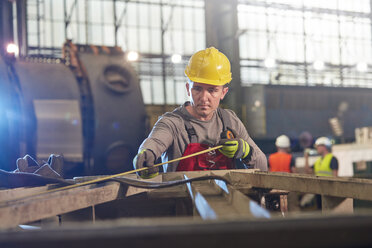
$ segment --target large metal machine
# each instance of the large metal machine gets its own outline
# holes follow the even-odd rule
[[[47,159],[50,154],[62,154],[66,163],[66,171],[68,175],[89,174],[106,174],[122,172],[131,169],[131,162],[146,132],[146,118],[145,109],[136,74],[132,68],[124,59],[124,53],[120,50],[115,49],[115,53],[101,53],[91,49],[84,50],[81,45],[78,52],[74,50],[80,69],[84,72],[79,74],[66,55],[66,60],[47,58],[0,59],[0,94],[1,99],[0,112],[1,117],[0,132],[0,143],[2,150],[0,169],[11,170],[15,169],[15,158],[29,154],[41,161]]]
[[[51,153],[63,154],[64,158],[69,161],[79,162],[83,162],[83,143],[81,117],[80,109],[79,105],[80,95],[77,83],[75,78],[71,71],[63,64],[56,60],[46,59],[48,60],[31,59],[26,61],[19,60],[15,61],[13,65],[21,87],[22,93],[22,116],[24,119],[26,135],[29,141],[28,152],[35,156],[40,160],[46,160]]]
[[[21,120],[18,118],[19,114],[19,105],[17,100],[19,93],[17,85],[11,83],[11,74],[9,70],[9,66],[5,62],[0,55],[0,145],[1,149],[0,164],[0,168],[7,170],[11,170],[13,168],[11,165],[12,161],[14,162],[20,152],[21,143],[23,143],[21,137],[21,133],[19,127]]]
[[[94,116],[94,125],[91,133],[94,137],[92,144],[92,156],[94,163],[91,167],[95,174],[106,173],[117,173],[123,170],[128,170],[132,169],[132,160],[137,151],[141,141],[145,138],[146,124],[146,114],[137,76],[131,66],[124,58],[124,54],[120,49],[103,47],[89,46],[78,46],[75,54],[81,68],[83,80],[89,83],[89,88],[94,109],[92,113]]]

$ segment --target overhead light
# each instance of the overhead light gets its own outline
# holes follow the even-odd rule
[[[318,60],[313,63],[313,67],[314,69],[319,71],[324,69],[324,62],[319,60]]]
[[[340,119],[336,117],[329,119],[329,123],[331,127],[333,133],[337,136],[342,136],[344,132]]]
[[[12,43],[10,43],[8,44],[6,49],[7,53],[12,54],[13,54],[17,55],[19,51],[19,50],[18,46]]]
[[[139,56],[138,52],[134,51],[129,51],[131,52],[128,52],[127,56],[127,60],[130,61],[137,61],[139,57]]]
[[[172,63],[176,64],[181,62],[182,60],[182,56],[179,54],[173,54],[171,58]]]
[[[273,68],[276,67],[276,63],[275,59],[271,58],[266,58],[264,62],[265,67],[269,68]]]
[[[364,62],[360,62],[358,63],[357,63],[356,67],[357,71],[362,72],[366,72],[368,69],[368,64]]]

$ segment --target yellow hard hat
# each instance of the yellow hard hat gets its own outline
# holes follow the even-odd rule
[[[211,47],[197,52],[191,57],[185,70],[185,74],[190,80],[194,82],[207,84],[214,85],[224,85],[232,80],[231,73],[231,68],[230,63],[228,59],[224,54],[220,52],[214,47]]]

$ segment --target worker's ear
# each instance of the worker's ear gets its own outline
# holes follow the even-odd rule
[[[190,86],[189,82],[186,82],[186,87],[188,96],[190,96]]]
[[[229,88],[227,87],[223,87],[222,91],[222,95],[220,99],[223,100],[228,91]]]

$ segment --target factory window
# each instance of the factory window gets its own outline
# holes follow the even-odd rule
[[[240,0],[238,7],[238,20],[240,32],[239,40],[241,63],[241,77],[243,85],[260,84],[315,85],[372,87],[371,81],[372,77],[369,68],[372,64],[371,52],[371,19],[370,15],[371,9],[369,0],[330,0],[326,1],[318,0]]]
[[[200,0],[144,0],[138,1],[106,0],[27,0],[28,50],[28,55],[55,57],[61,56],[61,49],[65,39],[70,39],[77,44],[87,44],[111,46],[120,46],[125,51],[136,51],[139,55],[139,59],[133,63],[139,75],[144,100],[146,104],[179,104],[184,102],[188,96],[184,93],[184,84],[185,80],[183,71],[189,56],[198,50],[205,49],[204,1]]]

